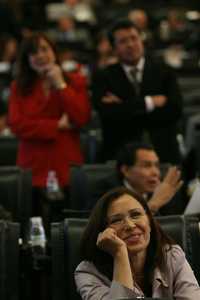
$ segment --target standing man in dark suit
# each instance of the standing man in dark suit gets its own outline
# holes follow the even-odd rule
[[[102,124],[104,143],[102,160],[114,159],[116,153],[123,144],[136,140],[141,140],[145,131],[147,132],[162,162],[179,163],[180,158],[178,146],[176,138],[177,130],[177,122],[181,116],[182,106],[182,98],[173,72],[166,64],[159,64],[152,59],[146,56],[143,43],[138,29],[130,20],[119,20],[112,28],[109,33],[109,38],[111,43],[118,58],[119,62],[109,66],[95,74],[92,84],[92,99],[95,107],[99,113]]]

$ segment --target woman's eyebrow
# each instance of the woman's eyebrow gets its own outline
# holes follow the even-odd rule
[[[121,216],[125,215],[122,213],[116,213],[118,214],[113,214],[107,217],[109,218]]]
[[[132,212],[142,212],[144,211],[139,208],[134,208],[136,209],[132,209],[128,211],[129,213]]]
[[[134,208],[136,209],[131,209],[126,213],[119,213],[113,214],[107,217],[109,217],[109,218],[113,217],[122,216],[126,215],[127,213],[138,212],[142,212],[140,213],[144,212],[139,208]]]

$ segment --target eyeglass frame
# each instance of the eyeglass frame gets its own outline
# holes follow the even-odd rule
[[[148,217],[145,210],[142,212],[138,209],[132,209],[127,212],[129,213],[123,214],[115,214],[109,217],[110,220],[107,221],[107,225],[109,226],[122,227],[124,224],[125,226],[125,221],[128,216],[129,220],[135,223],[137,223],[142,218],[145,216],[147,216]]]

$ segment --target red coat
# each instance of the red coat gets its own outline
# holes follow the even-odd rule
[[[11,93],[9,105],[9,123],[14,134],[18,137],[20,142],[18,154],[17,164],[23,168],[32,170],[32,174],[33,186],[43,187],[46,185],[46,181],[48,170],[55,170],[61,186],[68,185],[69,181],[69,172],[70,164],[79,164],[83,163],[83,157],[80,148],[79,129],[90,119],[90,107],[87,90],[86,81],[84,77],[77,73],[71,73],[67,76],[71,79],[67,87],[61,90],[52,90],[48,96],[45,95],[41,81],[38,81],[29,95],[23,96],[17,92],[15,80],[11,86]],[[63,113],[66,112],[70,120],[73,125],[71,129],[60,131],[57,127],[58,121]]]

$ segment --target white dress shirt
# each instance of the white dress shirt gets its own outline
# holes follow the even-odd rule
[[[138,63],[135,65],[134,66],[130,65],[122,64],[122,67],[128,79],[132,82],[133,80],[131,75],[130,72],[133,68],[133,67],[137,69],[136,76],[136,78],[138,82],[139,83],[143,82],[142,81],[144,66],[145,62],[145,58],[143,57],[141,57]],[[150,111],[154,110],[155,106],[153,102],[152,97],[148,95],[146,95],[144,99],[145,99],[145,103],[147,111],[148,112],[152,112]]]

